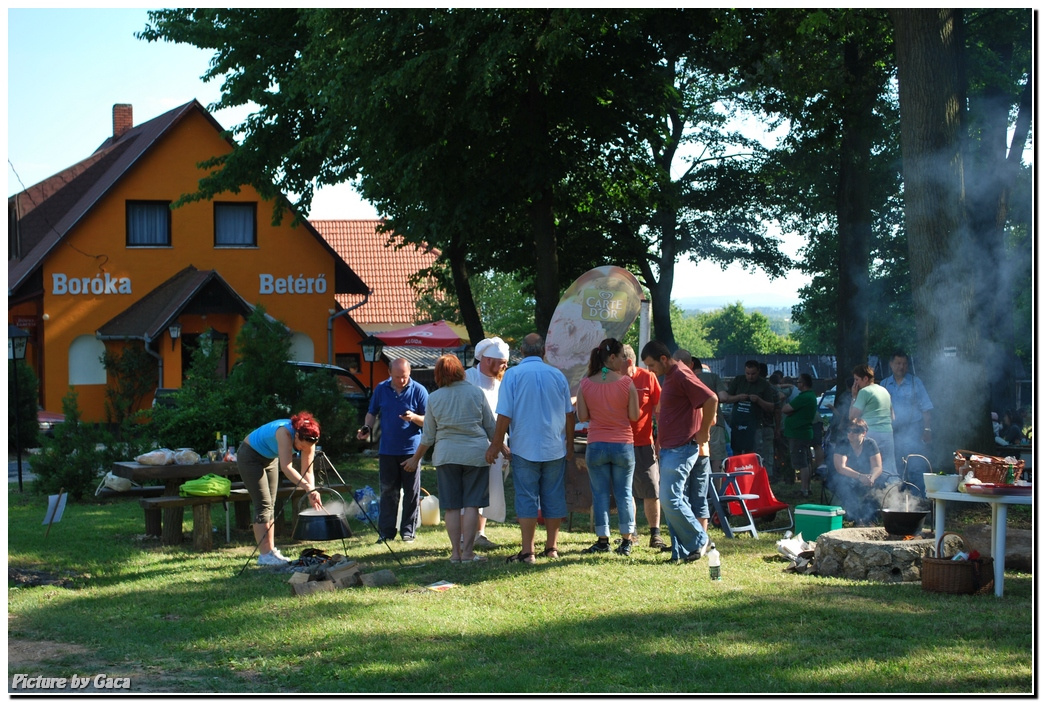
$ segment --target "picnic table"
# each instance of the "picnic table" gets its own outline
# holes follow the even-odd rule
[[[224,502],[222,498],[179,498],[179,488],[184,482],[210,474],[238,478],[238,464],[232,461],[202,462],[190,464],[146,465],[133,461],[114,462],[111,469],[114,474],[138,483],[154,480],[162,481],[165,487],[162,498],[146,498],[141,500],[145,519],[145,533],[150,536],[160,536],[164,545],[181,544],[184,506],[192,506],[195,517],[194,528],[196,549],[205,550],[212,547],[212,538],[208,506],[214,502]]]

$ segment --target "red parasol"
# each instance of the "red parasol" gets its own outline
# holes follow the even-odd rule
[[[466,339],[461,338],[444,320],[435,322],[423,324],[404,329],[381,332],[373,334],[388,346],[399,346],[433,348],[454,348],[468,343]]]

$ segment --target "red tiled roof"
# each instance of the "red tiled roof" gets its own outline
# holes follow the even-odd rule
[[[433,265],[440,253],[437,249],[408,244],[400,248],[388,243],[393,233],[376,231],[382,220],[309,220],[309,222],[369,287],[373,291],[367,303],[350,312],[350,316],[369,332],[412,325],[417,322],[419,312],[416,305],[417,292],[409,285],[409,278],[415,273]],[[363,296],[352,294],[338,294],[335,299],[345,308],[362,301]]]

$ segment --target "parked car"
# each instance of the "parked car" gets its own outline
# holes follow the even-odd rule
[[[65,418],[64,413],[52,412],[39,408],[37,415],[38,423],[40,434],[50,437],[54,437],[53,430],[56,425],[64,423]]]
[[[290,365],[305,374],[322,373],[329,373],[333,375],[343,392],[344,397],[355,409],[360,420],[364,418],[367,411],[371,392],[360,380],[349,371],[339,366],[329,364],[295,361],[289,361]]]
[[[306,374],[319,373],[332,373],[342,389],[344,397],[355,410],[358,423],[362,423],[367,412],[371,395],[371,389],[367,388],[358,378],[349,371],[336,365],[296,361],[288,362],[299,371]],[[378,416],[371,431],[369,444],[362,443],[361,448],[378,446],[380,435],[380,425]]]
[[[818,403],[818,410],[821,416],[829,423],[833,415],[837,386],[833,386],[820,396]]]
[[[152,408],[159,406],[166,407],[168,408],[174,406],[176,395],[179,392],[179,388],[158,388],[155,392],[152,403]]]

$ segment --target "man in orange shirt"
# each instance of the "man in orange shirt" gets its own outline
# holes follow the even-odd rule
[[[627,343],[623,348],[623,354],[626,361],[626,372],[632,379],[639,397],[640,419],[631,423],[634,440],[634,449],[636,462],[632,485],[634,499],[643,499],[644,512],[650,531],[649,547],[663,549],[668,548],[660,534],[659,468],[654,446],[653,427],[653,420],[661,395],[661,388],[655,375],[647,370],[637,366],[635,350]]]

